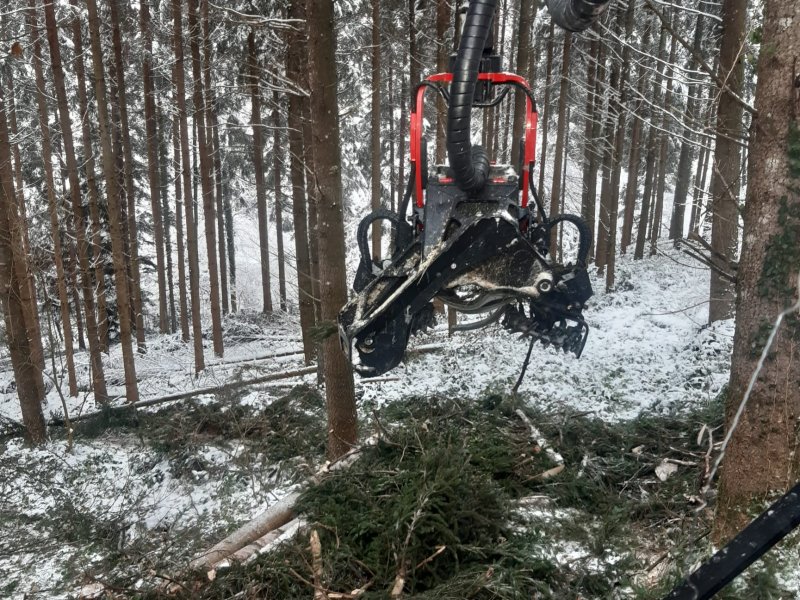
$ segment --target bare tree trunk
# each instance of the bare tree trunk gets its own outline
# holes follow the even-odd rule
[[[312,176],[319,195],[319,254],[321,282],[322,321],[335,322],[339,311],[347,300],[341,178],[341,156],[338,119],[320,118],[315,124],[313,132],[316,169]],[[337,459],[357,444],[357,418],[351,365],[342,350],[337,335],[331,335],[323,343],[328,421],[328,454],[330,459]],[[309,71],[312,84],[311,109],[312,115],[338,115],[337,80],[335,48],[336,42],[333,27],[333,0],[319,0],[308,4],[309,50]]]
[[[180,323],[183,341],[187,343],[190,339],[189,322],[189,309],[187,301],[186,278],[185,269],[186,259],[185,255],[183,227],[184,211],[182,200],[182,184],[180,138],[180,126],[178,113],[173,118],[172,132],[174,177],[175,183],[175,198],[176,202],[175,211],[176,236],[178,256],[178,273],[179,291]]]
[[[596,31],[591,39],[587,61],[587,80],[586,91],[587,97],[586,114],[584,120],[584,160],[581,214],[592,232],[592,247],[595,239],[597,166],[597,156],[595,139],[600,134],[597,130],[597,120],[598,109],[601,105],[596,89],[596,80],[599,66],[601,41]],[[588,256],[593,256],[592,248]]]
[[[22,237],[11,163],[10,144],[4,94],[0,84],[0,307],[5,317],[7,344],[14,372],[27,442],[37,445],[46,442],[46,428],[42,406],[44,399],[44,387],[41,370],[35,362],[31,339],[32,331],[26,325],[26,309],[20,284],[25,285],[27,277],[19,278],[16,273],[28,271],[27,257],[23,252]]]
[[[22,166],[19,148],[19,144],[15,142],[12,147],[12,152],[14,160],[14,174],[16,182],[17,205],[21,222],[26,225],[22,229],[22,239],[25,256],[30,256],[30,249],[29,234],[27,225],[28,219],[24,195],[24,185],[22,171]],[[41,344],[41,325],[38,316],[38,307],[36,303],[36,290],[33,272],[27,281],[29,298],[34,302],[31,310],[35,313],[36,317],[31,325],[35,328],[31,334],[31,343],[34,349],[34,356],[37,356],[37,340],[39,346],[41,358],[40,369],[44,371],[44,353]],[[10,131],[15,141],[18,135],[14,92],[13,66],[7,69],[8,81],[8,110]]]
[[[84,153],[84,159],[88,193],[92,236],[91,244],[95,287],[97,296],[97,310],[96,327],[97,347],[93,346],[92,322],[94,312],[87,303],[87,292],[90,301],[94,302],[89,271],[84,271],[81,263],[84,303],[87,315],[87,324],[92,365],[93,381],[96,397],[98,388],[97,377],[103,374],[101,353],[109,351],[108,320],[104,259],[105,255],[102,244],[102,229],[100,213],[100,198],[96,178],[95,156],[93,151],[88,100],[83,52],[81,23],[77,16],[72,20],[73,41],[75,52],[75,66]],[[71,7],[77,8],[77,0],[71,0]],[[49,9],[46,3],[45,8],[46,19]],[[87,289],[87,279],[90,285]],[[104,381],[101,387],[105,389]]]
[[[219,142],[219,126],[216,95],[211,75],[212,69],[213,47],[212,49],[209,15],[209,0],[201,0],[201,9],[203,25],[203,40],[204,52],[203,69],[207,100],[208,144],[212,158],[215,188],[215,208],[217,220],[217,248],[219,259],[219,270],[221,306],[223,316],[229,312],[229,297],[226,252],[225,217],[223,194],[221,150]]]
[[[620,78],[614,98],[615,111],[617,115],[617,119],[613,160],[613,168],[611,188],[609,230],[607,254],[606,287],[607,292],[613,290],[615,284],[617,236],[619,204],[621,172],[626,132],[627,131],[626,114],[628,99],[628,82],[630,78],[631,43],[635,19],[635,2],[629,2],[625,14],[625,41],[622,45],[622,57]],[[624,13],[620,12],[618,17],[621,25]]]
[[[674,36],[672,39],[666,75],[666,90],[664,98],[664,107],[661,118],[660,133],[659,170],[656,197],[656,202],[653,215],[653,227],[651,236],[650,256],[657,255],[657,245],[661,232],[663,217],[663,202],[665,190],[667,164],[669,159],[669,139],[671,135],[671,122],[670,115],[672,107],[672,99],[673,93],[672,88],[674,65],[677,47],[677,40]],[[672,9],[676,12],[673,17],[673,28],[678,24],[677,9]],[[679,5],[679,0],[676,0],[675,5]]]
[[[142,69],[144,92],[145,125],[151,207],[158,283],[159,319],[159,330],[161,334],[169,332],[169,318],[167,305],[166,274],[165,268],[163,220],[161,212],[161,186],[159,166],[157,122],[155,95],[152,67],[152,29],[150,23],[149,0],[143,0],[140,4],[140,27],[144,42],[144,51]]]
[[[612,59],[608,82],[605,78],[605,67],[602,72],[603,77],[598,77],[597,84],[597,91],[600,96],[607,96],[607,100],[604,115],[603,132],[600,141],[602,145],[602,169],[598,224],[596,235],[595,260],[598,274],[604,274],[607,261],[611,220],[612,175],[614,155],[614,145],[616,122],[615,106],[612,98],[617,82],[619,71],[618,63]],[[616,26],[614,26],[614,35],[619,35]]]
[[[222,332],[218,266],[216,243],[216,223],[213,174],[213,163],[209,147],[206,126],[208,107],[205,102],[206,95],[203,87],[200,50],[201,33],[198,19],[197,0],[189,0],[188,9],[188,21],[193,77],[193,95],[195,111],[197,118],[197,137],[200,166],[200,174],[202,193],[208,270],[210,283],[210,297],[214,354],[220,358],[224,352]]]
[[[637,102],[632,109],[633,115],[633,125],[631,135],[626,194],[625,195],[623,226],[620,244],[621,253],[626,254],[628,246],[632,243],[632,234],[636,202],[638,195],[641,160],[641,143],[644,126],[640,114],[643,104],[642,98],[644,94],[646,79],[645,65],[640,63],[637,69]],[[649,49],[652,26],[652,22],[648,21],[643,35],[642,48]]]
[[[642,199],[642,204],[634,252],[634,259],[637,260],[643,259],[649,221],[650,217],[653,192],[654,175],[657,152],[656,142],[657,134],[656,129],[651,122],[648,133],[648,137],[646,163],[646,171],[644,189]]]
[[[273,309],[271,292],[269,253],[267,197],[263,158],[264,152],[264,137],[261,116],[261,106],[260,87],[261,69],[258,59],[258,53],[254,30],[248,37],[248,61],[251,95],[251,100],[253,139],[253,157],[256,185],[260,246],[263,305],[263,313],[271,313]]]
[[[564,150],[566,126],[566,111],[568,99],[569,83],[568,75],[572,40],[572,32],[565,32],[563,47],[558,115],[557,136],[555,150],[555,160],[551,193],[550,214],[555,216],[559,211],[559,200],[561,196],[561,188],[562,170],[564,166],[563,156]],[[557,242],[555,236],[550,238],[550,257],[556,256]]]
[[[279,294],[280,308],[283,312],[287,310],[286,284],[282,210],[283,205],[281,156],[280,123],[280,95],[276,89],[273,94],[273,111],[272,115],[273,123],[273,167],[275,194],[275,209],[276,243],[278,266]]]
[[[436,52],[437,62],[437,72],[441,73],[447,71],[450,52],[446,42],[446,38],[451,16],[451,4],[449,0],[437,0],[436,9],[436,38],[437,48]],[[436,149],[436,164],[445,164],[446,158],[446,133],[447,105],[443,98],[437,95],[437,122]],[[389,85],[392,85],[393,77],[389,77]],[[398,188],[402,191],[402,182]],[[390,119],[390,124],[393,124],[393,119]]]
[[[175,300],[175,282],[173,261],[171,225],[173,221],[169,201],[169,181],[168,166],[170,162],[166,130],[167,126],[167,120],[157,100],[156,105],[157,141],[157,145],[160,187],[162,226],[163,231],[166,265],[167,270],[169,333],[175,333],[178,328]],[[164,89],[158,92],[165,93]]]
[[[744,53],[742,49],[745,39],[747,0],[724,0],[722,7],[722,28],[721,49],[719,61],[719,76],[727,82],[726,88],[720,91],[716,128],[717,132],[711,184],[712,210],[712,246],[714,251],[730,259],[735,259],[738,243],[738,235],[741,150],[738,140],[743,134],[743,108],[734,95],[741,95],[744,73]],[[734,285],[712,269],[710,289],[709,323],[732,316],[734,305]]]
[[[136,218],[136,199],[133,178],[133,156],[127,105],[127,93],[124,72],[124,65],[118,0],[108,0],[110,6],[112,37],[114,56],[118,105],[122,139],[122,147],[124,155],[124,177],[125,195],[127,199],[127,221],[129,240],[130,289],[135,317],[137,347],[139,352],[146,352],[146,347],[141,290],[141,279],[138,254],[138,230]],[[159,285],[159,298],[163,288]]]
[[[311,329],[315,323],[312,280],[311,274],[305,177],[304,143],[302,134],[304,114],[307,106],[307,98],[300,94],[290,94],[288,118],[294,230],[295,230],[295,249],[298,284],[298,300],[305,361],[307,365],[313,361],[315,350],[314,342],[311,336]],[[306,88],[306,75],[303,69],[303,54],[306,50],[307,42],[305,33],[296,29],[290,31],[288,41],[287,76],[297,88]],[[306,20],[305,0],[291,0],[288,15],[290,19]]]
[[[418,0],[408,0],[408,10],[409,20],[408,24],[409,42],[409,86],[410,90],[414,90],[420,81],[422,64],[417,45],[416,5]]]
[[[135,363],[133,355],[128,283],[122,228],[120,197],[114,165],[114,155],[111,143],[111,130],[109,120],[105,76],[103,67],[99,17],[95,0],[86,0],[89,16],[89,24],[99,127],[104,171],[108,201],[109,220],[120,326],[120,340],[122,348],[125,377],[126,397],[129,404],[138,401],[138,390]],[[70,177],[76,179],[71,185],[73,189],[73,204],[74,210],[80,207],[80,199],[77,180],[77,170],[70,169]],[[61,115],[63,129],[69,130],[69,116],[66,110]],[[86,252],[81,252],[82,258],[87,256]],[[66,105],[66,94],[62,102]]]
[[[655,180],[655,174],[659,135],[656,126],[656,117],[651,107],[648,135],[646,162],[645,186],[634,254],[634,259],[642,259],[644,255],[644,249],[647,236],[647,228],[653,207],[652,196],[653,185]],[[659,61],[652,85],[651,97],[653,106],[660,106],[662,96],[661,92],[663,68],[663,63]],[[662,27],[659,40],[657,56],[663,56],[666,50],[667,30]]]
[[[546,75],[543,108],[542,137],[539,165],[539,184],[538,189],[541,201],[544,202],[545,195],[544,188],[545,173],[547,161],[547,157],[549,126],[549,114],[551,106],[551,95],[552,77],[554,53],[554,25],[551,21],[548,33],[546,56]]]
[[[798,300],[800,252],[797,242],[800,222],[800,91],[797,84],[800,71],[797,50],[800,46],[800,6],[793,0],[766,0],[765,5],[762,49],[757,68],[758,83],[754,106],[759,113],[754,122],[745,208],[743,245],[737,274],[738,286],[732,367],[726,402],[726,430],[734,427],[734,418],[756,369],[774,318]],[[800,442],[797,425],[800,414],[800,365],[797,356],[800,328],[796,310],[784,320],[754,385],[745,410],[728,447],[723,465],[713,536],[716,544],[732,536],[749,519],[748,511],[795,484],[800,474]],[[744,3],[737,3],[736,9],[745,9]]]
[[[691,178],[691,168],[694,161],[695,149],[693,129],[697,116],[698,97],[700,90],[699,84],[695,83],[689,86],[683,131],[683,137],[677,172],[672,218],[671,217],[669,237],[674,240],[682,238],[684,229],[686,205]],[[693,47],[696,54],[701,55],[704,27],[703,14],[698,14],[696,19],[695,32]],[[694,69],[696,65],[694,58],[690,58],[687,65],[690,70]]]
[[[56,269],[56,283],[60,308],[60,315],[66,361],[69,393],[73,397],[77,396],[77,381],[74,362],[74,348],[66,277],[64,265],[64,251],[62,247],[53,167],[52,162],[53,151],[49,127],[49,112],[46,100],[46,91],[42,65],[40,35],[37,24],[36,5],[35,0],[30,0],[27,20],[30,30],[36,86],[36,96],[41,137],[42,159],[44,167],[48,209],[53,245],[54,261]]]
[[[205,368],[202,337],[202,325],[200,316],[199,263],[197,233],[193,212],[192,177],[191,157],[188,138],[188,124],[186,104],[183,37],[182,30],[181,0],[172,0],[173,24],[173,39],[175,58],[173,74],[179,119],[180,135],[180,152],[182,164],[185,218],[189,269],[190,298],[195,364],[195,372],[198,373]]]
[[[516,61],[516,72],[523,76],[527,72],[531,59],[531,35],[532,25],[535,20],[538,10],[538,3],[533,0],[521,0],[520,5],[518,46]],[[511,151],[511,165],[515,167],[520,163],[520,146],[516,137],[523,131],[525,120],[526,98],[525,94],[517,92],[515,96]]]
[[[372,36],[371,69],[371,207],[373,211],[379,209],[382,203],[381,192],[381,141],[380,137],[381,121],[381,30],[380,0],[371,0],[372,16],[371,32]],[[377,220],[372,223],[372,255],[374,260],[380,260],[382,253],[381,247],[382,237],[382,221]]]

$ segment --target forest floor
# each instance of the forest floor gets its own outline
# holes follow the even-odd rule
[[[706,327],[708,272],[673,250],[641,263],[621,259],[615,293],[606,295],[599,278],[587,317],[593,331],[581,360],[538,347],[518,396],[510,395],[528,345],[496,329],[448,338],[440,327],[414,344],[441,344],[440,351],[413,355],[385,381],[357,383],[362,438],[378,433],[382,441],[349,469],[330,477],[301,500],[304,520],[321,534],[326,589],[343,593],[368,584],[364,598],[386,598],[400,569],[408,573],[405,598],[659,598],[682,574],[711,551],[707,536],[713,507],[704,507],[699,492],[707,467],[708,429],[719,439],[733,332],[732,321]],[[222,391],[140,410],[103,411],[75,423],[71,448],[63,426],[51,426],[51,440],[44,448],[27,449],[19,434],[19,412],[10,372],[0,377],[0,598],[69,598],[89,590],[104,590],[107,597],[155,597],[158,583],[180,576],[186,597],[311,598],[307,528],[249,565],[218,573],[214,583],[200,587],[182,574],[190,558],[300,485],[324,461],[324,402],[312,376]],[[300,349],[297,321],[288,316],[239,315],[226,321],[226,359],[212,360],[201,378],[194,377],[191,349],[174,336],[151,337],[146,355],[137,357],[142,399],[243,380],[302,367],[302,355],[267,357]],[[793,536],[751,571],[727,598],[800,599],[798,536]],[[117,405],[124,405],[120,358],[113,350],[105,365]],[[70,416],[96,412],[90,393],[66,401]],[[47,415],[54,423],[63,420],[63,403],[54,385],[48,397]],[[82,389],[87,389],[86,356],[78,354]],[[536,440],[520,412],[540,431]]]

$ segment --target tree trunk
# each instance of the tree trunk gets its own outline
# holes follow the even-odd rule
[[[263,304],[263,312],[268,314],[273,310],[271,291],[269,253],[267,198],[263,159],[264,153],[264,137],[261,116],[261,106],[260,87],[261,69],[258,59],[258,53],[255,37],[255,32],[251,31],[248,37],[248,61],[251,96],[251,118],[253,133],[253,157],[256,186],[260,247]]]
[[[119,9],[118,0],[108,0],[110,8],[112,35],[117,89],[117,93],[124,159],[124,176],[125,196],[127,200],[127,221],[129,240],[130,289],[135,317],[137,347],[140,352],[144,352],[146,347],[141,290],[141,279],[138,254],[138,230],[136,218],[136,200],[133,176],[134,165],[127,104],[127,93],[124,72],[125,65],[123,57]],[[163,289],[160,284],[159,291],[159,298]]]
[[[542,138],[539,165],[539,184],[538,188],[540,199],[543,203],[545,198],[544,184],[547,159],[549,124],[550,119],[549,115],[551,104],[551,93],[554,52],[554,25],[551,21],[548,33],[546,56],[546,75],[543,108],[542,131]]]
[[[202,326],[200,314],[199,267],[197,232],[194,219],[192,188],[192,170],[188,137],[188,122],[186,106],[183,38],[182,29],[181,0],[172,0],[173,24],[173,39],[175,58],[173,72],[180,127],[180,152],[182,164],[185,219],[189,269],[190,301],[192,319],[192,333],[194,346],[195,372],[198,373],[205,368],[202,335]]]
[[[581,214],[592,232],[592,245],[594,244],[596,201],[597,165],[596,140],[597,109],[599,105],[596,89],[596,80],[599,64],[601,43],[599,35],[595,32],[591,40],[587,59],[586,112],[584,120],[584,160]],[[594,256],[591,248],[588,256]]]
[[[189,310],[187,298],[185,266],[186,262],[184,243],[183,223],[184,217],[184,209],[182,201],[181,163],[180,132],[179,115],[174,114],[172,130],[174,178],[175,184],[175,220],[178,257],[178,269],[180,320],[182,336],[182,340],[187,343],[190,339],[189,322]]]
[[[655,125],[656,117],[651,106],[650,115],[650,122],[648,130],[648,136],[646,160],[645,185],[634,253],[634,260],[642,259],[644,255],[644,249],[647,236],[647,228],[652,210],[652,193],[655,174],[659,134]],[[662,96],[661,92],[663,68],[663,64],[660,60],[652,84],[651,98],[653,107],[660,105]],[[666,50],[667,30],[662,26],[660,33],[657,56],[663,56]]]
[[[519,33],[516,66],[516,72],[522,76],[527,73],[531,59],[531,35],[532,25],[535,20],[538,9],[538,3],[533,0],[521,0],[520,4],[519,27]],[[523,93],[517,92],[515,96],[511,151],[511,165],[516,168],[520,161],[520,145],[516,136],[520,136],[524,128],[527,96]]]
[[[691,168],[694,161],[695,151],[693,128],[695,124],[700,86],[696,83],[689,86],[686,111],[684,119],[683,137],[677,172],[673,209],[669,235],[670,239],[675,240],[682,238],[684,229],[686,205],[691,178]],[[701,55],[704,30],[703,14],[698,14],[696,19],[695,34],[693,47],[696,54]],[[696,61],[690,57],[687,67],[690,71],[696,68]]]
[[[216,242],[216,222],[213,174],[213,162],[208,142],[209,137],[206,130],[208,107],[205,101],[206,95],[203,84],[200,50],[201,33],[199,26],[197,0],[189,0],[188,9],[188,21],[193,77],[193,101],[197,117],[197,137],[200,166],[200,175],[203,198],[203,207],[207,257],[207,265],[210,283],[210,299],[212,323],[212,333],[215,356],[222,357],[224,352],[222,331],[218,264]]]
[[[282,179],[282,162],[280,148],[282,148],[280,137],[280,95],[276,88],[273,94],[273,111],[272,115],[273,125],[273,170],[275,194],[275,213],[276,241],[278,268],[280,310],[286,312],[287,306],[284,244],[283,243],[283,220],[282,216],[283,204]]]
[[[738,287],[733,357],[726,403],[727,430],[734,426],[733,417],[743,399],[748,383],[756,368],[774,318],[798,300],[800,252],[797,242],[800,231],[800,90],[797,77],[800,72],[797,50],[800,45],[800,6],[793,0],[766,0],[765,7],[762,50],[757,69],[758,81],[755,104],[758,115],[754,121],[745,209],[743,246],[738,271]],[[727,450],[722,472],[714,531],[715,543],[723,543],[748,520],[747,511],[754,506],[761,506],[772,493],[781,493],[795,483],[800,475],[800,439],[797,434],[797,424],[800,417],[800,363],[796,357],[800,330],[796,311],[784,320],[750,396],[749,401]]]
[[[201,8],[203,27],[203,71],[205,86],[207,94],[207,109],[208,145],[213,166],[214,189],[217,239],[217,250],[219,262],[219,272],[221,307],[223,316],[229,312],[229,296],[226,253],[225,214],[223,197],[222,164],[219,129],[218,110],[215,89],[211,75],[212,71],[213,47],[212,48],[209,14],[209,0],[201,0]]]
[[[78,259],[80,268],[94,390],[96,402],[107,403],[108,397],[102,359],[103,342],[99,334],[108,332],[98,327],[95,308],[91,268],[89,261],[89,245],[86,235],[87,226],[81,196],[78,166],[75,154],[71,120],[63,70],[54,9],[52,3],[45,3],[44,8],[53,75],[58,103],[59,118],[70,185],[70,194],[75,225]],[[90,212],[99,210],[93,160],[87,160],[87,179],[89,179]],[[135,400],[139,398],[135,372],[131,354],[129,363],[125,361],[126,385],[126,394],[132,393]],[[76,52],[82,45],[80,35],[75,36],[76,55],[81,57],[76,68],[79,81],[79,95],[83,96],[83,104],[87,103],[82,55]],[[97,294],[103,301],[98,306],[105,310],[105,290]],[[103,277],[96,285],[103,288],[105,279],[102,267],[98,270],[103,273]],[[80,24],[76,19],[73,25],[73,32],[80,29]],[[89,144],[85,150],[88,155],[91,151],[91,140],[84,140]],[[97,258],[100,263],[100,249],[96,248]],[[87,120],[85,138],[89,137]]]
[[[302,131],[304,114],[307,107],[307,97],[300,94],[290,94],[288,118],[294,230],[295,234],[295,249],[298,284],[298,300],[305,361],[307,365],[313,361],[315,350],[314,341],[311,336],[311,329],[315,324],[313,300],[313,292],[310,268],[310,260],[305,174],[304,147]],[[287,63],[287,75],[296,87],[302,89],[306,87],[306,75],[303,69],[303,54],[306,50],[307,40],[304,31],[294,29],[289,32]],[[291,0],[288,15],[290,19],[306,20],[305,0]]]
[[[381,142],[380,138],[381,120],[381,30],[380,0],[371,0],[372,16],[371,32],[372,36],[371,69],[371,207],[373,211],[378,210],[382,205],[381,190]],[[382,256],[381,244],[382,240],[382,220],[377,220],[372,223],[372,255],[374,260],[380,260]]]
[[[26,310],[30,310],[30,304],[26,309],[23,297],[28,295],[21,290],[21,284],[26,285],[27,277],[19,278],[17,272],[26,273],[29,269],[26,255],[23,251],[22,238],[11,161],[10,144],[4,94],[0,84],[0,305],[6,321],[6,340],[14,372],[23,421],[26,431],[26,438],[29,443],[37,445],[46,442],[46,427],[42,407],[45,396],[41,370],[34,360],[31,336],[32,332],[27,325]]]
[[[14,163],[14,174],[16,181],[17,206],[21,220],[26,226],[22,228],[22,239],[25,256],[30,256],[29,232],[27,227],[28,219],[24,195],[24,185],[22,171],[22,166],[19,148],[19,144],[15,142],[12,148]],[[43,371],[45,367],[43,348],[41,344],[41,327],[38,310],[34,277],[32,273],[27,279],[28,295],[32,303],[31,310],[34,316],[30,341],[32,345],[34,357],[41,356],[41,361],[38,366]],[[17,124],[14,94],[13,66],[7,69],[8,81],[8,109],[10,132],[16,141],[17,135]]]
[[[563,163],[563,157],[566,127],[566,110],[568,99],[569,81],[568,76],[572,39],[572,32],[565,32],[563,47],[558,115],[557,134],[555,150],[555,158],[550,206],[550,215],[554,217],[559,211],[559,200],[561,196],[561,183]],[[551,236],[550,243],[550,256],[555,257],[557,241],[555,236]]]
[[[156,105],[157,141],[158,161],[160,185],[161,211],[166,264],[167,269],[169,332],[174,334],[178,328],[175,300],[175,281],[172,248],[172,239],[171,226],[173,219],[169,202],[169,183],[168,166],[171,162],[169,156],[169,151],[166,131],[167,127],[167,119],[157,100]],[[165,90],[158,90],[159,93],[166,93]]]
[[[30,30],[36,86],[36,96],[41,137],[41,144],[50,227],[53,241],[53,252],[57,279],[56,283],[60,308],[60,315],[66,361],[69,393],[71,397],[76,397],[78,393],[74,359],[74,348],[66,277],[64,265],[64,251],[62,247],[53,167],[52,162],[53,151],[49,127],[49,112],[46,99],[45,81],[43,73],[40,34],[38,30],[36,0],[30,0],[27,20]]]
[[[451,16],[451,4],[449,0],[437,0],[436,7],[436,14],[437,72],[442,73],[447,71],[449,59],[449,46],[445,43]],[[437,106],[436,164],[445,164],[446,158],[446,137],[447,105],[443,98],[437,94],[436,102]],[[393,77],[389,77],[389,83],[391,87]],[[398,188],[402,190],[402,184]]]
[[[5,95],[0,85],[0,307],[6,319],[6,336],[24,423],[28,441],[33,444],[42,444],[47,436],[42,407],[45,395],[41,369],[37,363],[34,347],[36,331],[30,327],[33,304],[29,297],[31,289],[28,278],[30,270],[21,231],[24,226],[19,217],[13,171],[11,167],[11,147],[8,132],[8,118],[6,114]]]
[[[712,211],[712,249],[730,260],[735,258],[738,245],[738,233],[741,149],[738,140],[743,136],[743,108],[734,95],[741,95],[744,72],[744,53],[740,51],[744,42],[747,7],[747,0],[724,0],[722,10],[722,33],[718,73],[728,86],[719,92],[716,131],[716,147],[712,171],[711,191]],[[732,316],[734,305],[734,288],[732,284],[712,269],[710,289],[709,323]]]
[[[602,170],[598,225],[596,236],[595,261],[598,274],[603,274],[606,268],[609,241],[611,213],[612,175],[614,156],[614,145],[616,121],[615,105],[612,98],[619,78],[619,69],[617,61],[612,60],[609,81],[605,81],[604,78],[598,77],[598,95],[607,96],[607,105],[604,114],[603,132],[601,137],[602,149]],[[618,35],[618,31],[614,31],[614,35]],[[606,88],[610,93],[604,93]]]
[[[628,84],[630,77],[631,45],[635,20],[635,2],[629,2],[625,13],[619,12],[619,21],[621,25],[623,14],[625,19],[625,41],[622,45],[622,56],[620,77],[613,103],[617,117],[613,159],[613,169],[611,187],[609,230],[606,263],[606,292],[612,291],[615,285],[617,236],[619,204],[621,172],[627,125],[626,121],[628,106]]]
[[[97,398],[97,378],[103,374],[101,352],[109,352],[108,318],[104,262],[105,254],[102,243],[102,228],[100,210],[100,197],[97,184],[95,158],[93,150],[84,60],[83,53],[81,23],[77,15],[72,22],[73,38],[79,109],[81,116],[81,123],[85,170],[87,184],[92,236],[91,244],[94,269],[94,285],[91,287],[91,277],[89,271],[83,272],[82,255],[80,259],[83,285],[83,293],[86,310],[94,389]],[[97,290],[97,310],[96,327],[97,347],[93,346],[92,322],[94,313],[86,302],[94,302],[93,287]],[[71,7],[77,8],[77,0],[71,0]],[[46,3],[45,8],[46,20],[49,9]],[[87,277],[90,282],[90,289],[86,287]],[[105,389],[104,378],[101,388]]]
[[[666,90],[664,98],[664,106],[661,118],[660,133],[660,142],[658,179],[656,195],[656,201],[653,214],[653,226],[650,241],[650,256],[657,255],[657,245],[661,232],[663,217],[663,202],[665,190],[667,165],[669,158],[669,140],[671,136],[671,122],[670,115],[672,107],[672,100],[673,92],[672,87],[674,66],[677,48],[677,38],[673,36],[670,50],[666,76]],[[673,17],[673,28],[677,27],[678,21],[678,11],[674,9],[675,13]],[[680,0],[676,0],[674,4],[679,6]]]
[[[319,118],[313,129],[313,147],[316,169],[312,174],[318,194],[320,284],[323,321],[335,323],[340,309],[347,301],[345,270],[345,252],[342,201],[341,160],[338,118]],[[357,418],[351,365],[340,347],[338,336],[330,335],[323,344],[328,422],[328,457],[335,460],[357,444]],[[337,82],[333,0],[317,0],[308,4],[309,50],[309,69],[311,84],[311,111],[313,116],[338,115]]]
[[[420,81],[420,77],[422,65],[421,59],[418,52],[417,41],[416,6],[418,0],[408,0],[408,10],[409,20],[408,24],[409,44],[409,86],[410,90],[414,90]]]
[[[126,398],[129,403],[138,402],[138,390],[136,372],[132,343],[131,311],[129,301],[128,279],[122,229],[122,214],[119,200],[120,192],[116,178],[107,100],[99,17],[95,0],[86,0],[89,16],[89,25],[98,117],[103,164],[108,200],[108,210],[120,326],[120,340],[122,348],[125,376]],[[73,209],[79,212],[80,200],[76,169],[70,169],[70,178],[76,178],[71,185],[73,189]],[[69,116],[66,110],[66,93],[62,101],[65,111],[61,112],[62,130],[70,131]],[[82,260],[87,256],[86,252],[81,252]],[[53,30],[55,35],[55,22],[53,18]]]
[[[151,206],[157,271],[159,314],[159,330],[161,334],[169,332],[169,318],[167,304],[167,294],[164,247],[164,235],[162,214],[161,188],[159,165],[157,122],[155,95],[152,67],[152,29],[150,23],[149,0],[143,0],[140,4],[140,27],[144,42],[144,51],[142,69],[146,139]]]
[[[628,246],[632,243],[632,234],[636,203],[638,196],[640,167],[641,163],[641,143],[644,126],[640,114],[643,104],[642,98],[645,90],[646,76],[645,65],[641,62],[637,69],[637,101],[632,110],[633,114],[633,123],[631,135],[626,194],[625,193],[623,226],[620,244],[621,253],[626,254]],[[652,29],[652,22],[648,21],[643,35],[642,48],[649,49]]]

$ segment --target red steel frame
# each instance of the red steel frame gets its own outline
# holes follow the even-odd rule
[[[415,193],[415,202],[418,208],[424,207],[424,192],[422,182],[421,161],[423,121],[424,117],[424,102],[425,94],[428,88],[424,83],[451,83],[453,78],[452,73],[442,73],[429,76],[417,89],[415,109],[412,113],[410,123],[410,150],[411,162],[414,167],[415,179],[414,189]],[[535,161],[536,139],[538,120],[538,114],[534,109],[530,94],[526,94],[526,115],[524,153],[522,180],[522,193],[520,207],[527,208],[529,201],[530,187],[530,171]],[[510,84],[524,87],[526,91],[530,90],[528,83],[524,78],[518,75],[509,73],[479,73],[478,81],[487,81],[497,85]]]

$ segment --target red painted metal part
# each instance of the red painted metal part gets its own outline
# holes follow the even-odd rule
[[[414,190],[414,197],[417,207],[422,208],[425,202],[421,167],[422,163],[421,157],[425,94],[429,88],[422,84],[417,90],[414,107],[410,122],[410,156],[415,175]],[[522,179],[522,194],[520,204],[523,208],[528,206],[530,191],[530,172],[535,161],[536,141],[538,122],[538,113],[534,110],[533,103],[530,96],[526,94],[526,116],[524,146],[523,172],[519,174]],[[521,76],[510,73],[479,73],[478,81],[488,81],[497,85],[509,84],[520,85],[529,90],[528,82]],[[451,83],[453,78],[452,73],[439,73],[428,77],[423,83]]]

